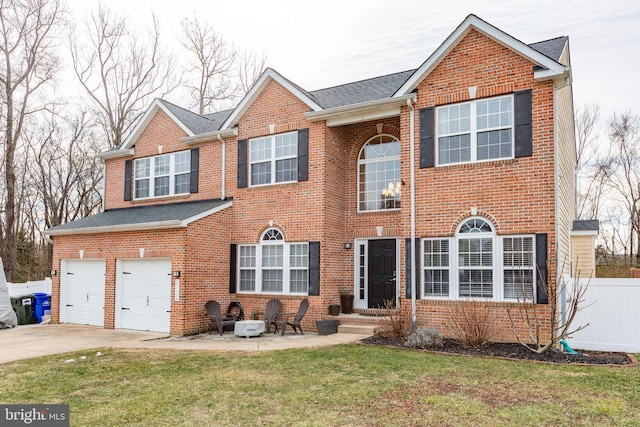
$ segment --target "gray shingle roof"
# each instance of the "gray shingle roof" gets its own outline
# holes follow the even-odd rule
[[[73,230],[77,230],[91,232],[91,229],[97,228],[162,222],[173,221],[182,221],[200,214],[229,202],[231,198],[225,200],[215,199],[198,201],[174,203],[158,205],[132,207],[107,210],[101,213],[64,224],[48,229],[47,232],[56,232]]]
[[[577,220],[573,221],[573,231],[598,231],[599,229],[599,220],[595,219],[597,220]]]
[[[564,36],[530,44],[529,47],[534,49],[555,61],[559,61],[565,46],[568,41],[568,37]]]
[[[288,79],[287,81],[323,108],[328,109],[362,103],[391,97],[416,70],[407,70],[405,71],[312,91],[307,91]],[[178,119],[196,135],[219,130],[227,118],[232,114],[233,110],[226,110],[201,116],[195,113],[163,100],[160,100]],[[530,47],[555,61],[559,60],[565,46],[568,41],[568,37],[564,36],[530,44]]]
[[[392,97],[395,92],[411,75],[416,70],[405,71],[355,82],[327,88],[317,90],[310,92],[320,105],[324,108],[332,108]]]
[[[233,109],[226,110],[207,114],[203,116],[212,122],[212,126],[216,129],[213,130],[219,130],[222,125],[231,114],[233,111]]]
[[[179,120],[196,135],[218,130],[222,122],[212,120],[205,116],[202,116],[164,100],[160,99],[160,102]]]

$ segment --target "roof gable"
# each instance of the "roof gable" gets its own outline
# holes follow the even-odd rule
[[[271,68],[267,68],[245,96],[221,126],[221,130],[235,126],[240,118],[250,107],[257,98],[260,93],[264,90],[270,81],[275,81],[285,88],[307,105],[314,111],[318,111],[323,108],[317,102],[311,94],[284,77]]]
[[[474,29],[484,35],[528,59],[540,67],[534,73],[536,79],[546,79],[565,74],[565,67],[553,59],[532,47],[527,45],[486,22],[474,15],[469,15],[438,48],[407,80],[392,96],[401,96],[412,92],[418,85],[457,45],[470,31]]]
[[[158,111],[161,110],[165,113],[190,137],[200,134],[220,130],[222,122],[231,112],[231,110],[223,111],[205,116],[202,116],[159,98],[156,98],[133,129],[118,150],[123,150],[131,148],[152,120]]]
[[[180,120],[178,118],[171,109],[167,107],[168,103],[158,98],[156,98],[138,122],[119,148],[119,150],[129,149],[134,146],[137,140],[159,110],[163,111],[191,137],[194,133]]]

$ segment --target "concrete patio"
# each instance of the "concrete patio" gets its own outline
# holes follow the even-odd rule
[[[296,335],[290,331],[283,336],[263,333],[260,337],[249,338],[237,337],[230,331],[221,336],[215,332],[211,334],[206,333],[187,337],[170,337],[162,333],[118,329],[113,330],[90,326],[68,324],[42,325],[22,325],[11,329],[0,330],[0,363],[32,358],[81,350],[88,350],[98,348],[136,348],[190,350],[239,351],[253,352],[327,346],[357,341],[371,335],[366,333],[340,333],[322,336],[312,332],[305,332],[305,335]]]

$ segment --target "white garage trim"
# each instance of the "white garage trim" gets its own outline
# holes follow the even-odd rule
[[[61,263],[60,276],[60,323],[68,323],[85,324],[104,327],[105,277],[106,263],[105,259],[62,259]]]
[[[149,258],[145,259],[120,259],[116,261],[116,285],[115,328],[141,330],[169,333],[171,316],[171,259],[159,258]]]

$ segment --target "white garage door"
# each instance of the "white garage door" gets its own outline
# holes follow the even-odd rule
[[[105,260],[63,260],[61,267],[60,317],[60,322],[92,325],[97,326],[104,326],[105,265]]]
[[[171,286],[171,261],[167,259],[151,260],[124,260],[120,261],[119,303],[116,309],[117,322],[116,327],[127,329],[143,330],[161,332],[170,332]]]

